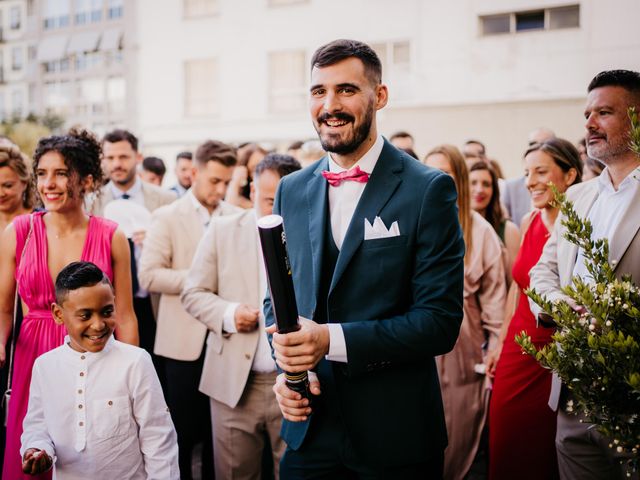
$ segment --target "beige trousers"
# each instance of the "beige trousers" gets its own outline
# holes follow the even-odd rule
[[[280,435],[282,416],[272,389],[276,378],[276,373],[261,374],[251,372],[239,403],[233,408],[210,397],[215,472],[216,480],[235,480],[239,479],[256,480],[261,479],[262,455],[265,437],[269,439],[273,456],[275,478],[279,479],[279,463],[286,446]]]

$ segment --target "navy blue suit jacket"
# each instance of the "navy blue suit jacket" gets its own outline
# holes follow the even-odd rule
[[[341,322],[346,342],[348,363],[328,362],[330,375],[319,378],[323,389],[334,388],[340,405],[340,415],[356,452],[366,463],[387,465],[419,463],[444,448],[447,441],[440,391],[434,356],[448,353],[455,344],[462,319],[464,245],[457,215],[455,184],[450,176],[421,164],[386,142],[355,211],[341,248],[327,298],[318,298],[326,220],[328,214],[327,183],[320,173],[328,168],[327,157],[306,168],[283,178],[277,191],[274,211],[283,217],[299,315],[312,319],[318,305],[327,301],[328,322]],[[290,448],[298,449],[304,440],[310,422],[322,421],[321,415],[312,414],[306,422],[283,422],[282,435]],[[380,216],[387,228],[397,220],[401,236],[364,241],[364,218],[372,224],[376,216]],[[275,322],[268,297],[265,301],[266,324]]]

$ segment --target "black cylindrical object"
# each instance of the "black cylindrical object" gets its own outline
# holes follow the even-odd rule
[[[278,333],[284,334],[296,331],[300,328],[298,321],[298,313],[290,263],[286,247],[286,239],[282,217],[278,215],[269,215],[259,219],[257,223],[270,294],[272,308]],[[308,389],[309,385],[307,371],[298,373],[285,373],[286,382],[289,388],[308,397]]]

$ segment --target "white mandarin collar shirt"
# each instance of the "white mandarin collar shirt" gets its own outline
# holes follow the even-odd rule
[[[616,190],[613,185],[607,168],[605,168],[597,180],[598,184],[598,195],[587,216],[593,226],[592,239],[607,238],[610,244],[614,233],[618,228],[623,215],[628,209],[640,185],[640,169],[633,170],[620,184]],[[573,273],[586,281],[593,281],[585,265],[584,251],[580,248]]]
[[[96,474],[99,478],[128,479],[179,479],[177,436],[159,382],[149,355],[144,350],[116,341],[112,336],[102,351],[96,353],[76,351],[70,347],[68,335],[63,345],[39,357],[34,364],[28,409],[23,426],[21,456],[29,447],[44,450],[54,459],[54,478],[61,480],[85,479]]]
[[[112,180],[109,184],[114,200],[122,199],[123,195],[127,194],[129,195],[129,199],[145,207],[144,199],[144,195],[142,185],[142,181],[136,176],[134,184],[126,191],[119,189]]]
[[[367,184],[353,181],[344,181],[338,186],[328,186],[329,190],[328,192],[329,206],[332,233],[335,244],[340,250],[352,218],[358,203]],[[378,135],[376,142],[349,170],[358,166],[364,172],[371,174],[378,160],[384,145],[384,141],[382,136]],[[331,154],[328,154],[329,164],[329,171],[333,173],[338,173],[348,170],[341,167],[331,158]]]

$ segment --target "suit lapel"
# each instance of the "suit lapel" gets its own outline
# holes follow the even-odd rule
[[[365,217],[372,225],[375,218],[380,212],[402,181],[398,174],[403,169],[401,157],[395,154],[392,146],[385,141],[383,149],[355,210],[344,239],[337,261],[329,292],[331,292],[341,277],[353,256],[364,240],[364,221]]]
[[[150,211],[155,210],[156,206],[156,198],[153,191],[151,189],[147,188],[145,182],[142,182],[142,189],[144,202],[144,206]]]
[[[243,258],[247,261],[240,262],[241,268],[241,276],[247,292],[257,292],[257,302],[256,306],[261,306],[263,298],[259,296],[264,296],[265,292],[260,292],[260,283],[261,267],[259,264],[258,252],[257,250],[259,242],[256,232],[257,227],[255,221],[253,211],[248,211],[242,218],[238,224],[238,235],[234,237],[238,243],[233,249],[240,254],[235,255],[231,258]]]
[[[629,246],[640,228],[640,188],[636,188],[634,196],[626,212],[624,212],[616,229],[613,233],[610,244],[609,258],[610,262],[615,261],[613,268],[616,269]]]
[[[570,284],[576,264],[578,253],[578,246],[569,242],[563,238],[563,241],[566,246],[566,256],[560,252],[560,258],[567,258],[566,262],[559,262],[559,269],[563,264],[565,267],[559,274],[562,286]],[[574,209],[580,218],[587,218],[589,212],[598,196],[598,189],[595,181],[594,186],[590,189],[583,192],[574,202]]]
[[[328,169],[328,159],[325,157],[319,164],[308,182],[307,181],[306,195],[308,210],[308,222],[309,234],[312,256],[314,294],[313,298],[317,299],[319,292],[321,278],[322,264],[322,256],[325,234],[324,229],[326,217],[329,213],[327,210],[327,181],[322,177],[321,172]]]
[[[177,202],[179,202],[176,206],[176,211],[180,213],[178,217],[184,228],[183,232],[193,239],[196,245],[205,231],[199,216],[192,203],[191,199],[186,196],[182,196]]]

